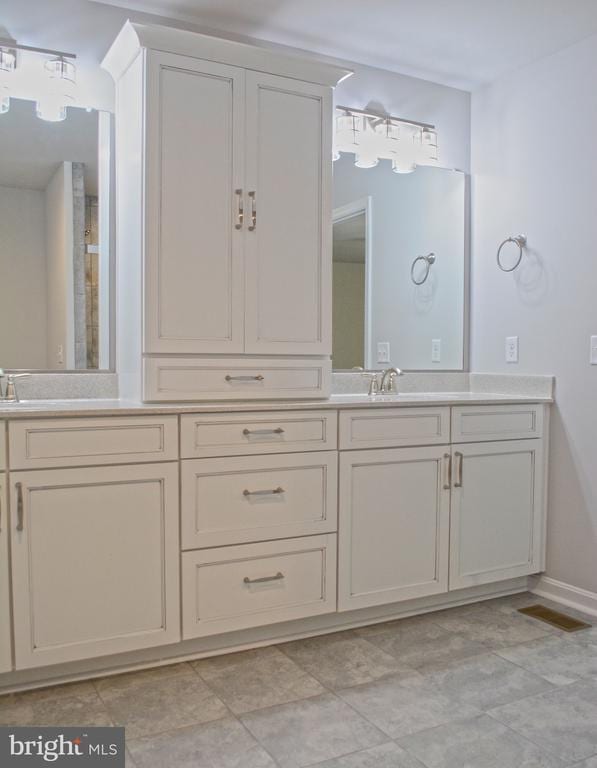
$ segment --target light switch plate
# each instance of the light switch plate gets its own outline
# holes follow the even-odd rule
[[[437,363],[441,362],[441,339],[432,339],[431,360],[432,362]]]
[[[390,346],[389,342],[377,342],[377,363],[390,363]]]
[[[506,337],[505,350],[505,359],[507,363],[518,363],[519,359],[519,336]]]
[[[591,365],[597,365],[597,335],[590,336],[590,361]]]

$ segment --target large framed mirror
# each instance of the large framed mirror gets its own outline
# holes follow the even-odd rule
[[[34,101],[11,98],[9,112],[0,116],[0,366],[3,370],[76,371],[111,369],[112,251],[111,247],[112,115],[108,112],[68,107],[66,120],[52,123],[37,116]]]
[[[375,168],[357,168],[351,154],[342,154],[334,164],[333,221],[333,366],[335,370],[372,369],[395,366],[405,370],[463,370],[467,364],[468,183],[462,172],[432,166],[419,166],[411,173],[393,173],[389,161],[382,160]]]

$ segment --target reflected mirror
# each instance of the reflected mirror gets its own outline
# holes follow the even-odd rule
[[[356,168],[352,154],[342,154],[334,164],[333,265],[333,368],[339,370],[395,366],[405,370],[463,370],[465,354],[466,182],[464,173],[431,166],[420,166],[410,174],[393,174],[390,162],[383,160],[374,168]]]
[[[35,370],[96,370],[110,368],[110,157],[111,115],[105,112],[68,107],[66,121],[50,122],[37,118],[33,101],[11,98],[9,112],[0,116],[0,368]]]

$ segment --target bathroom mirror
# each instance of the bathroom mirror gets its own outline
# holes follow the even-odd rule
[[[0,115],[0,368],[7,370],[98,370],[110,368],[110,315],[111,291],[110,206],[112,117],[110,113],[69,107],[64,122],[48,122],[37,117],[33,101],[11,98],[9,111]]]
[[[465,366],[466,342],[467,229],[468,224],[466,176],[461,172],[430,166],[419,166],[410,174],[392,173],[390,161],[383,160],[374,168],[357,168],[352,154],[342,154],[334,164],[333,243],[333,368],[338,370],[395,366],[405,370],[462,370]]]

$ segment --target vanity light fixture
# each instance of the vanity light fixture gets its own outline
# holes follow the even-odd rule
[[[362,168],[370,168],[376,166],[381,158],[392,161],[392,170],[397,173],[410,173],[419,165],[434,165],[437,161],[437,133],[433,125],[391,116],[385,114],[339,106],[336,110],[336,124],[333,159],[338,159],[341,153],[351,153],[355,155],[355,166]]]
[[[66,108],[74,104],[76,84],[76,68],[73,62],[76,58],[76,54],[24,45],[19,44],[13,40],[5,39],[0,39],[0,114],[8,112],[10,107],[10,81],[17,66],[17,51],[23,51],[53,58],[44,60],[43,69],[45,75],[42,93],[36,100],[36,114],[42,119],[50,121],[60,121],[66,118]]]

